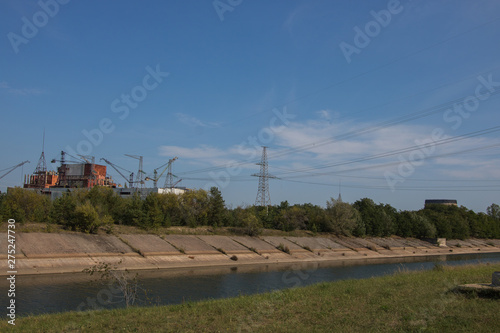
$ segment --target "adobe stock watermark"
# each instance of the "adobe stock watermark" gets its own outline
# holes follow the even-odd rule
[[[7,36],[13,49],[16,54],[19,53],[19,48],[23,43],[24,45],[28,44],[30,40],[37,36],[38,32],[49,23],[50,19],[54,18],[60,12],[60,6],[68,4],[71,0],[41,0],[37,2],[40,10],[34,13],[31,20],[25,16],[21,17],[22,25],[19,34],[10,31]]]
[[[80,303],[76,309],[76,311],[99,310],[104,309],[108,305],[117,303],[123,300],[123,292],[117,284],[111,281],[110,281],[107,286],[101,289],[96,295],[96,297],[87,297],[85,301]]]
[[[132,88],[129,93],[122,93],[119,98],[115,98],[110,105],[111,112],[117,115],[119,120],[123,121],[130,115],[130,111],[136,109],[147,97],[149,93],[157,88],[169,74],[168,72],[162,72],[158,63],[155,68],[148,66],[145,69],[146,73],[140,83]],[[79,155],[91,155],[93,149],[102,143],[105,135],[113,132],[116,127],[112,119],[108,118],[102,118],[96,127],[89,130],[83,129],[81,132],[85,138],[79,141],[75,149],[68,145],[65,148],[67,152],[74,156]]]
[[[425,159],[429,158],[435,151],[436,142],[446,138],[444,129],[440,128],[435,128],[431,133],[430,138],[421,141],[415,139],[415,143],[419,148],[410,152],[408,157],[399,154],[398,158],[400,162],[397,169],[397,174],[386,170],[384,174],[388,185],[392,192],[394,192],[397,184],[402,183],[415,172],[416,168],[424,164]],[[452,130],[457,130],[462,124],[464,120],[469,118],[472,114],[478,110],[481,102],[489,99],[493,93],[498,93],[497,90],[500,86],[500,82],[493,81],[492,73],[485,78],[481,75],[477,77],[479,83],[474,90],[474,94],[469,95],[448,109],[443,114],[443,120],[450,125]]]
[[[214,0],[212,4],[220,20],[220,21],[224,21],[224,14],[227,12],[231,12],[244,1],[242,0]]]
[[[276,108],[272,110],[274,115],[269,122],[269,126],[262,128],[255,136],[248,136],[246,140],[238,145],[237,152],[245,157],[247,161],[253,160],[259,155],[262,148],[261,147],[269,144],[274,140],[276,135],[283,131],[290,123],[290,120],[295,118],[295,115],[287,113],[286,105],[281,112]],[[212,187],[224,188],[228,186],[232,177],[239,175],[243,171],[240,166],[241,162],[235,161],[231,161],[226,164],[226,169],[219,172],[209,172],[209,176],[213,180],[204,186],[204,190],[208,190]]]
[[[381,33],[382,29],[387,27],[391,23],[393,16],[401,13],[404,9],[399,0],[389,0],[387,4],[387,9],[383,9],[379,11],[370,10],[370,14],[374,19],[369,21],[361,28],[356,25],[353,29],[355,33],[353,40],[353,45],[343,41],[339,45],[340,48],[348,64],[352,63],[352,58],[353,54],[360,54],[362,50],[366,48],[374,38],[375,38]]]

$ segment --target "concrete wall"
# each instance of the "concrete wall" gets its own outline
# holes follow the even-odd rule
[[[16,268],[19,274],[31,274],[79,272],[100,262],[115,264],[124,269],[161,269],[227,265],[285,263],[312,261],[400,257],[419,255],[490,252],[500,252],[500,240],[489,240],[471,239],[466,241],[449,239],[445,248],[420,240],[395,237],[387,238],[367,238],[361,239],[342,237],[291,237],[269,236],[258,237],[236,236],[154,235],[125,234],[117,235],[92,235],[77,233],[16,233]],[[5,275],[7,270],[7,233],[0,233],[0,275]],[[279,250],[286,248],[286,252]]]

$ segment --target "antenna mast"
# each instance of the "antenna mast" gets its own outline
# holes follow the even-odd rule
[[[36,180],[36,188],[40,188],[41,189],[45,188],[46,181],[47,177],[47,167],[44,152],[45,130],[45,128],[43,134],[42,152],[40,157],[36,168],[34,174],[37,175]]]

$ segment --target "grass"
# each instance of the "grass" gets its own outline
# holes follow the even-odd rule
[[[285,244],[280,243],[276,248],[279,250],[288,254],[290,254],[290,250],[289,250],[288,246],[283,245]]]
[[[492,271],[500,270],[500,265],[476,265],[478,266],[446,267],[427,271],[409,272],[402,270],[394,275],[363,280],[348,280],[249,296],[242,296],[230,299],[213,300],[179,305],[82,312],[74,312],[18,318],[12,331],[27,332],[231,332],[440,332],[500,332],[499,300],[457,294],[451,291],[458,284],[480,282],[491,282]],[[0,323],[0,331],[6,331],[8,324],[4,319]]]
[[[220,235],[225,236],[240,235],[236,232],[234,232],[233,227],[223,227],[213,228],[205,226],[193,227],[182,226],[160,227],[154,229],[148,230],[134,226],[114,224],[113,225],[98,228],[97,234],[147,234],[168,235],[172,234],[179,235]],[[17,222],[15,231],[27,233],[31,232],[52,233],[80,233],[64,229],[62,225],[53,223],[37,222]],[[261,236],[285,236],[308,237],[312,237],[313,233],[306,230],[297,230],[289,232],[285,232],[280,230],[268,229],[262,229]],[[0,232],[7,232],[9,224],[5,221],[0,223]]]

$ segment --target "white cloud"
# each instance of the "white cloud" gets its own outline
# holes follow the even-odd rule
[[[265,143],[268,147],[269,168],[275,175],[288,174],[286,170],[305,170],[310,175],[317,173],[331,173],[325,179],[331,180],[331,175],[340,172],[351,175],[378,177],[384,180],[384,172],[389,171],[397,173],[403,161],[408,161],[411,155],[416,149],[399,153],[398,150],[419,146],[418,142],[430,142],[434,127],[428,126],[402,124],[379,129],[371,123],[337,122],[330,122],[315,120],[308,120],[304,122],[295,121],[276,129],[273,142]],[[415,175],[425,175],[430,178],[447,176],[452,177],[481,179],[485,177],[500,178],[500,171],[497,167],[498,161],[486,156],[476,154],[476,149],[494,144],[498,141],[477,137],[462,140],[443,145],[437,145],[424,155],[431,158],[415,165]],[[199,164],[214,166],[225,165],[231,161],[250,162],[242,166],[244,169],[254,168],[253,163],[260,158],[260,146],[249,146],[241,147],[234,145],[226,148],[204,145],[190,148],[174,146],[164,146],[160,148],[161,156],[177,156],[183,159],[190,159]],[[392,152],[396,152],[387,156],[361,161],[356,160]],[[458,155],[447,155],[465,150],[472,150]],[[322,111],[316,113],[321,117],[327,113]],[[245,155],[242,151],[251,152]]]
[[[193,116],[188,115],[183,113],[175,113],[175,115],[178,119],[178,120],[187,125],[193,127],[198,127],[215,128],[220,127],[220,123],[209,122],[205,122]]]
[[[0,83],[0,89],[2,89],[8,93],[13,95],[22,96],[31,96],[40,95],[44,93],[44,91],[40,89],[34,88],[12,88],[7,82],[3,81],[1,82]]]
[[[176,156],[188,159],[210,159],[214,157],[218,157],[225,156],[226,152],[220,149],[206,145],[201,145],[194,148],[181,147],[177,146],[163,146],[159,147],[161,156]]]

